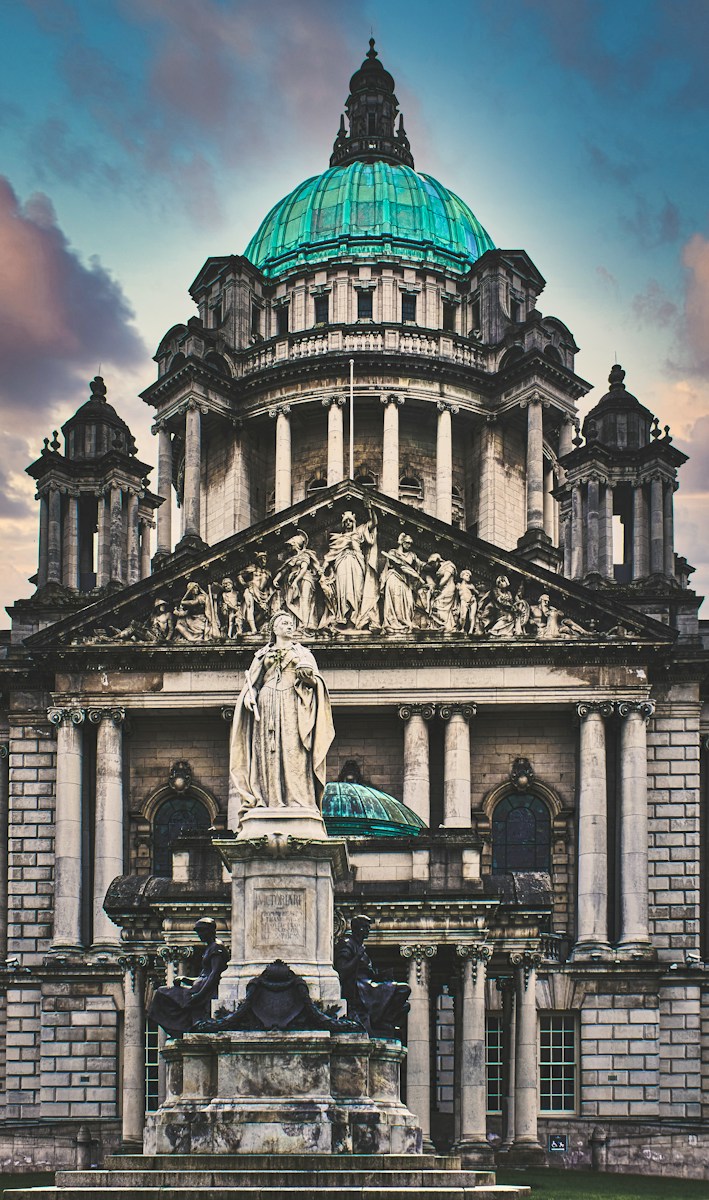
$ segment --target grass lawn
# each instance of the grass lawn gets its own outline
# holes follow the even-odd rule
[[[0,1174],[0,1193],[8,1190],[23,1189],[35,1187],[45,1187],[54,1185],[54,1173],[27,1173],[25,1174]]]
[[[709,1181],[673,1179],[665,1177],[547,1169],[543,1170],[521,1171],[501,1170],[497,1172],[497,1182],[505,1184],[528,1184],[532,1187],[531,1200],[709,1200]]]

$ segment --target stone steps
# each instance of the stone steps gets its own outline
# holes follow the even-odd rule
[[[58,1189],[111,1188],[216,1188],[281,1186],[296,1187],[302,1184],[304,1176],[321,1187],[383,1186],[441,1188],[450,1186],[472,1188],[495,1184],[494,1172],[469,1170],[453,1171],[419,1170],[414,1167],[407,1170],[391,1171],[382,1168],[366,1170],[335,1169],[311,1170],[307,1172],[274,1168],[272,1164],[270,1169],[227,1171],[188,1171],[162,1170],[149,1172],[129,1171],[104,1171],[57,1172],[56,1185]]]
[[[331,1154],[323,1153],[301,1154],[157,1154],[153,1155],[131,1154],[106,1155],[104,1167],[106,1171],[129,1170],[147,1173],[154,1170],[273,1170],[276,1161],[279,1169],[314,1172],[325,1170],[461,1170],[461,1161],[458,1155],[412,1154],[391,1155],[377,1154]]]
[[[216,1200],[521,1200],[532,1193],[528,1187],[485,1185],[478,1187],[461,1187],[453,1184],[441,1187],[366,1185],[350,1187],[320,1187],[316,1182],[304,1183],[293,1187],[283,1186],[210,1187],[207,1196]],[[140,1188],[108,1187],[100,1186],[83,1188],[41,1188],[24,1191],[7,1191],[4,1200],[207,1200],[204,1189],[174,1187],[166,1188],[156,1187]]]

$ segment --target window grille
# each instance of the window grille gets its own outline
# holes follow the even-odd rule
[[[493,873],[538,871],[549,872],[551,863],[551,826],[549,810],[542,800],[529,793],[506,795],[496,806],[492,821]]]
[[[159,1106],[159,1028],[157,1024],[146,1017],[145,1028],[145,1112],[155,1112]]]
[[[503,1066],[502,1054],[503,1048],[503,1021],[501,1015],[493,1014],[486,1017],[486,1070],[487,1092],[487,1111],[492,1114],[502,1113]]]
[[[573,1014],[552,1013],[540,1015],[539,1075],[540,1093],[540,1108],[541,1112],[572,1113],[576,1108],[577,1048],[576,1021]]]

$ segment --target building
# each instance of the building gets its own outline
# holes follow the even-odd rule
[[[158,1032],[144,1017],[152,988],[194,962],[194,919],[209,913],[227,930],[230,890],[207,830],[233,826],[237,806],[229,791],[229,723],[245,669],[279,606],[292,609],[331,686],[337,734],[329,764],[328,827],[347,836],[355,875],[337,897],[341,922],[362,908],[376,919],[370,948],[379,965],[410,981],[407,1101],[438,1148],[455,1144],[482,1162],[495,1150],[515,1162],[544,1161],[702,1174],[709,1144],[706,907],[700,874],[706,837],[707,659],[688,563],[674,552],[673,495],[684,457],[612,367],[609,390],[580,426],[576,407],[590,386],[574,372],[575,341],[566,325],[536,308],[545,281],[524,251],[497,249],[465,203],[432,178],[416,173],[393,86],[372,45],[352,84],[328,170],[296,188],[268,214],[243,255],[209,258],[189,291],[199,314],[167,331],[157,350],[158,377],[142,395],[154,412],[158,464],[156,492],[102,381],[28,469],[40,500],[37,592],[14,606],[1,662],[4,731],[0,801],[9,852],[0,858],[3,928],[0,1147],[14,1167],[98,1159],[111,1146],[140,1143],[144,1118],[162,1090]]]

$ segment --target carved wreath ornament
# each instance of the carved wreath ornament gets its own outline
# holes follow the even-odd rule
[[[363,512],[345,511],[336,525],[318,536],[318,549],[312,547],[308,533],[298,527],[275,548],[251,550],[241,563],[202,573],[165,590],[145,604],[147,608],[125,626],[106,624],[74,638],[75,643],[111,643],[176,644],[235,643],[263,633],[274,613],[289,610],[296,619],[300,637],[330,638],[344,634],[404,636],[426,631],[468,639],[596,640],[602,635],[594,619],[581,624],[558,606],[559,596],[537,584],[534,595],[526,595],[527,580],[510,572],[481,577],[477,557],[448,559],[454,548],[448,544],[426,554],[406,530],[386,539],[381,536],[375,511],[370,505]],[[627,637],[627,631],[620,625],[603,632],[602,637]]]

